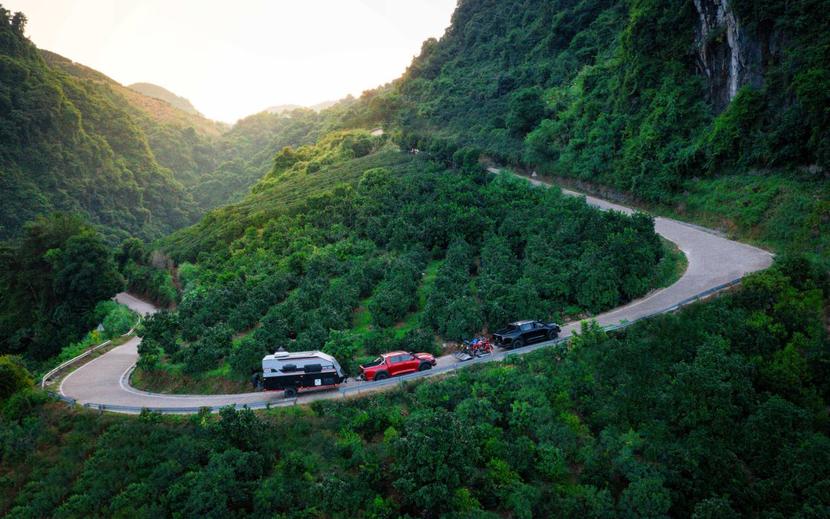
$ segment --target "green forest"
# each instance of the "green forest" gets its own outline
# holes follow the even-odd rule
[[[253,114],[231,125],[208,120],[185,99],[151,83],[132,89],[91,68],[35,46],[26,36],[26,16],[0,7],[0,515],[11,517],[450,517],[800,517],[830,517],[830,276],[830,11],[822,0],[668,0],[460,0],[442,38],[428,39],[400,78],[322,109],[300,108]],[[258,411],[228,407],[217,413],[119,415],[66,404],[40,388],[39,376],[88,348],[136,327],[138,361],[130,382],[139,389],[169,393],[247,393],[266,353],[320,349],[338,359],[349,376],[380,353],[399,350],[447,354],[460,340],[491,332],[519,318],[583,324],[570,341],[362,396]],[[716,296],[611,332],[591,319],[677,281],[688,259],[657,234],[652,214],[685,220],[774,252],[774,265]],[[598,210],[556,186],[570,187],[647,211],[630,214]],[[111,298],[125,289],[162,309],[144,320]],[[521,176],[548,180],[553,187],[534,187]],[[743,69],[731,70],[728,58],[738,53]]]
[[[829,508],[830,441],[827,437],[830,352],[822,321],[829,288],[827,276],[802,259],[790,259],[768,272],[749,277],[738,292],[670,314],[651,319],[611,335],[589,326],[552,360],[547,350],[459,372],[455,375],[368,397],[265,412],[224,410],[217,416],[164,417],[147,412],[136,418],[71,411],[34,391],[22,390],[5,402],[0,437],[1,474],[0,509],[10,517],[154,517],[165,516],[210,517],[274,515],[280,517],[681,517],[823,517]]]
[[[695,31],[700,15],[692,1],[633,0],[628,2],[523,0],[506,5],[496,0],[466,0],[459,2],[451,27],[440,41],[429,40],[394,89],[381,94],[392,107],[409,146],[444,154],[467,146],[493,159],[580,183],[584,189],[615,190],[681,215],[763,242],[824,257],[828,254],[828,186],[826,174],[830,158],[830,64],[830,12],[821,0],[752,2],[730,1],[749,45],[761,46],[763,84],[745,84],[725,108],[717,105],[711,93],[716,78],[708,78],[697,69],[703,49],[713,53],[726,44],[725,26],[696,43]],[[713,193],[730,191],[713,201]]]
[[[168,171],[162,169],[149,150],[146,138],[126,112],[86,84],[49,67],[34,46],[24,36],[25,16],[11,14],[4,9],[0,13],[0,112],[0,187],[0,238],[19,236],[24,223],[46,213],[58,211],[81,213],[95,223],[110,229],[118,229],[123,238],[131,234],[145,238],[156,237],[193,221],[194,203]]]
[[[103,233],[108,242],[116,243],[131,236],[151,241],[196,221],[205,211],[241,199],[255,182],[270,170],[274,154],[285,147],[314,143],[354,100],[346,99],[328,110],[328,116],[304,108],[281,114],[260,113],[246,118],[229,128],[123,86],[103,74],[51,52],[37,49],[25,37],[25,15],[16,16],[4,9],[0,12],[1,52],[0,111],[2,122],[0,137],[0,187],[0,239],[20,237],[25,223],[50,212],[68,212],[80,214]]]
[[[612,308],[643,295],[659,283],[664,250],[648,216],[600,212],[553,189],[535,188],[508,175],[492,176],[475,164],[450,170],[438,163],[400,153],[387,139],[359,131],[330,133],[317,144],[277,153],[274,169],[253,187],[249,199],[214,212],[196,226],[174,233],[164,247],[178,261],[183,293],[176,311],[157,315],[144,322],[141,369],[157,369],[159,360],[168,360],[166,369],[194,374],[216,370],[227,362],[231,372],[244,381],[259,368],[262,356],[280,347],[293,351],[323,350],[336,356],[353,376],[359,363],[390,349],[437,352],[436,336],[457,342],[484,329],[497,330],[518,314],[556,320]]]

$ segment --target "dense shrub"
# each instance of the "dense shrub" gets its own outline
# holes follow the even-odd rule
[[[222,221],[240,230],[226,249],[204,254],[197,267],[186,267],[186,285],[177,312],[183,343],[197,345],[210,327],[223,326],[248,335],[267,352],[282,348],[291,351],[322,349],[333,336],[353,330],[362,337],[357,347],[343,350],[342,364],[354,366],[356,357],[409,347],[401,337],[411,329],[423,328],[423,334],[458,340],[516,319],[560,319],[565,312],[598,312],[645,294],[655,283],[654,268],[662,257],[662,248],[649,217],[599,212],[552,189],[537,189],[513,177],[485,175],[478,164],[462,157],[467,151],[457,150],[461,169],[447,170],[433,162],[389,156],[382,161],[389,166],[370,168],[360,176],[356,188],[310,195],[295,214],[268,213],[270,206],[259,206],[255,199],[283,193],[284,181],[264,180],[253,198],[223,211]],[[259,347],[248,344],[236,354],[234,371],[247,376]],[[304,157],[329,157],[332,145],[349,136],[341,132],[329,142],[303,150]],[[275,167],[283,179],[301,174],[298,161]],[[355,167],[336,152],[328,167]],[[252,221],[246,216],[254,208],[262,216]],[[216,367],[218,351],[205,366]],[[321,182],[328,178],[323,170],[315,173]],[[354,161],[372,158],[372,153]]]
[[[159,306],[166,307],[176,302],[177,298],[177,292],[171,275],[169,271],[151,266],[137,263],[133,261],[128,261],[122,269],[122,273],[126,279],[128,289],[134,293],[145,296]]]
[[[32,386],[33,382],[31,376],[23,365],[18,360],[8,355],[4,355],[0,357],[0,401],[5,400],[17,392],[24,389]]]
[[[178,338],[180,333],[179,316],[174,312],[163,310],[144,317],[137,331],[138,335],[145,340],[149,339],[153,341],[169,355],[175,355],[179,350]]]
[[[0,496],[0,512],[13,516],[63,514],[82,516],[115,515],[141,508],[162,516],[184,511],[199,515],[319,514],[323,506],[345,516],[373,515],[427,517],[434,513],[468,517],[672,516],[725,517],[761,512],[778,516],[822,515],[830,472],[830,448],[825,419],[830,389],[830,346],[823,320],[830,289],[825,271],[802,258],[786,258],[769,271],[747,277],[742,287],[718,298],[644,321],[610,334],[588,321],[569,346],[553,356],[550,349],[473,368],[397,390],[354,399],[319,400],[307,408],[274,409],[260,414],[226,408],[217,417],[206,411],[183,420],[146,413],[137,418],[72,413],[63,406],[45,406],[35,392],[19,391],[0,422],[0,450],[10,493]],[[332,332],[325,348],[338,355],[354,347],[354,334]],[[394,341],[394,332],[387,329],[379,340]],[[129,472],[123,469],[122,459],[131,459]],[[236,349],[256,345],[243,339]]]
[[[136,323],[136,315],[127,307],[110,300],[98,302],[95,308],[95,321],[99,322],[103,327],[103,338],[108,339],[113,338],[121,335],[129,331]]]
[[[383,279],[376,288],[369,303],[369,308],[374,324],[379,327],[388,327],[401,320],[410,311],[417,306],[416,293],[424,264],[423,259],[425,255],[421,252],[408,254],[400,258],[395,258],[389,266]]]
[[[184,370],[189,373],[197,373],[207,371],[217,367],[220,360],[224,358],[230,353],[231,345],[232,330],[223,324],[217,324],[207,329],[201,337],[180,350],[177,357],[184,365]]]
[[[264,343],[258,341],[250,335],[240,340],[238,344],[232,349],[228,358],[229,364],[234,373],[242,375],[248,375],[262,371],[262,360],[264,356],[273,353]]]
[[[20,353],[41,362],[57,354],[63,346],[78,340],[89,330],[97,325],[95,307],[100,301],[108,299],[123,288],[123,280],[119,274],[111,251],[100,234],[75,215],[55,214],[48,217],[41,217],[27,224],[24,235],[19,241],[0,244],[0,285],[3,295],[0,299],[0,353]]]
[[[348,375],[355,376],[359,373],[358,367],[359,363],[353,362],[362,346],[360,342],[360,337],[353,333],[346,331],[340,331],[332,330],[327,340],[322,348],[322,351],[342,361],[341,365]]]

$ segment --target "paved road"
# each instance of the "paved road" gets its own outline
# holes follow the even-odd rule
[[[767,268],[772,264],[772,255],[764,250],[724,238],[702,228],[671,219],[659,217],[655,219],[655,231],[677,245],[687,256],[688,268],[681,278],[674,284],[621,307],[597,316],[597,321],[603,325],[619,324],[670,309],[682,301],[719,286],[737,280],[749,273]],[[216,407],[230,404],[245,405],[279,404],[285,402],[279,393],[265,393],[259,392],[229,395],[165,395],[143,392],[131,387],[128,382],[129,374],[137,359],[137,346],[141,339],[135,338],[68,374],[59,387],[61,393],[83,404],[89,403],[116,406],[148,407],[153,409],[173,411],[179,408],[189,408],[205,406]],[[145,315],[156,310],[153,306],[126,293],[115,296],[118,301]],[[602,209],[633,213],[632,209],[589,196],[586,200],[588,204]],[[329,391],[301,395],[298,401],[305,402],[317,399],[342,397],[342,393]],[[350,381],[348,387],[360,384],[361,392],[387,387],[393,380],[382,383],[361,383]],[[569,337],[580,324],[576,322],[563,325],[562,337]],[[439,359],[438,367],[448,367],[457,361],[449,355]],[[571,191],[563,190],[569,195],[584,196]],[[493,355],[492,360],[499,360],[504,355]],[[537,180],[529,179],[534,184],[545,185]],[[422,373],[429,376],[429,371]]]
[[[146,316],[150,314],[154,313],[158,310],[152,303],[146,302],[126,292],[122,292],[115,296],[115,301],[128,307],[142,316]]]

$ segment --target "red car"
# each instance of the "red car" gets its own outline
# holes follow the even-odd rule
[[[411,353],[403,351],[397,351],[383,354],[371,363],[366,365],[361,365],[359,378],[369,381],[386,379],[391,376],[396,376],[419,371],[430,369],[436,364],[436,360],[434,356],[428,353]]]

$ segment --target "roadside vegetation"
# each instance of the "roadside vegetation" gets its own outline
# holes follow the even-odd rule
[[[8,517],[57,516],[257,516],[277,514],[287,517],[501,517],[610,516],[737,517],[741,515],[822,516],[828,509],[826,486],[830,485],[830,441],[827,437],[830,351],[823,321],[830,293],[826,273],[802,259],[784,259],[769,271],[748,277],[743,286],[718,299],[638,323],[611,336],[587,324],[566,350],[544,349],[528,355],[461,371],[454,376],[407,385],[405,389],[344,401],[323,401],[304,407],[259,412],[224,410],[218,416],[164,417],[146,413],[138,418],[70,411],[25,389],[5,401],[0,427],[0,512]]]
[[[138,315],[127,307],[110,300],[100,302],[95,306],[93,322],[99,323],[97,327],[91,330],[78,341],[63,347],[57,355],[39,365],[37,374],[41,376],[54,367],[79,355],[90,348],[108,340],[115,339],[126,333],[138,323]]]
[[[452,169],[389,149],[387,139],[354,131],[331,134],[318,145],[279,153],[274,168],[241,204],[229,206],[210,214],[201,225],[175,234],[165,243],[171,257],[187,259],[199,249],[198,263],[183,262],[178,270],[184,289],[177,310],[149,318],[145,324],[137,379],[152,388],[150,372],[157,369],[160,378],[176,380],[177,373],[194,377],[175,386],[191,387],[208,372],[232,374],[239,381],[260,370],[261,356],[282,347],[290,351],[323,350],[336,356],[352,376],[358,364],[381,352],[396,349],[437,353],[437,340],[456,341],[487,329],[496,329],[518,316],[552,320],[601,312],[643,295],[673,275],[675,255],[664,260],[665,250],[647,216],[600,212],[556,189],[534,188],[520,179],[489,175],[477,163]],[[273,204],[274,200],[289,199],[302,203]],[[301,198],[291,196],[312,186]]]
[[[830,166],[830,66],[826,56],[830,38],[830,12],[814,0],[728,3],[749,44],[768,49],[761,67],[763,81],[743,86],[729,103],[718,102],[717,82],[724,80],[721,70],[708,77],[700,71],[700,45],[707,45],[709,56],[726,46],[724,28],[701,43],[695,40],[700,17],[693,2],[645,0],[624,3],[595,0],[580,2],[521,0],[505,8],[497,0],[468,0],[460,2],[450,30],[441,40],[428,40],[405,74],[390,88],[375,90],[370,106],[392,106],[404,146],[447,157],[460,153],[482,154],[497,162],[621,192],[651,208],[666,206],[704,225],[712,225],[784,252],[803,252],[826,259],[829,214],[827,173]]]
[[[33,362],[41,362],[56,356],[64,345],[79,341],[91,329],[101,323],[108,315],[95,310],[108,307],[96,307],[103,300],[107,300],[124,287],[124,281],[117,268],[112,252],[101,235],[78,217],[64,214],[56,214],[49,217],[40,217],[27,225],[21,239],[0,243],[0,333],[0,352],[24,355]]]
[[[730,102],[720,103],[699,66],[694,1],[462,0],[443,39],[427,41],[402,78],[324,111],[250,116],[229,131],[131,94],[101,74],[35,48],[24,36],[25,16],[0,10],[0,246],[0,515],[11,517],[590,517],[824,517],[830,515],[830,344],[827,337],[830,133],[830,11],[816,0],[729,1],[747,37],[768,51],[756,86],[744,85]],[[775,249],[776,264],[723,296],[607,334],[588,322],[570,343],[362,398],[257,412],[225,409],[219,415],[118,417],[68,407],[35,388],[37,374],[96,340],[99,321],[108,335],[126,326],[127,313],[105,301],[126,286],[166,308],[141,324],[140,361],[133,382],[150,390],[233,393],[247,387],[265,352],[319,348],[339,358],[347,372],[379,352],[399,349],[438,352],[439,345],[522,318],[559,320],[588,317],[669,284],[683,271],[684,257],[656,237],[650,217],[602,213],[571,197],[482,169],[492,162],[619,192],[645,207],[692,220]],[[719,31],[704,42],[722,50],[725,34]]]

